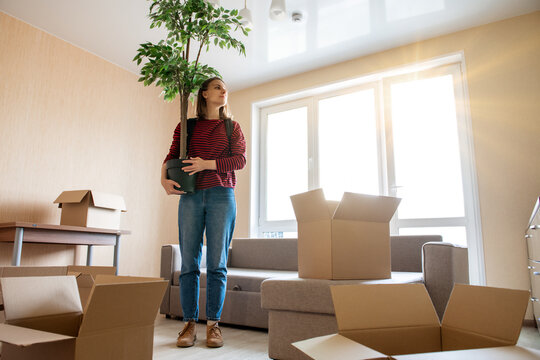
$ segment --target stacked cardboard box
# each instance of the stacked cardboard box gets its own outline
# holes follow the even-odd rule
[[[291,199],[298,225],[298,270],[300,278],[329,279],[379,279],[390,278],[391,272],[389,223],[399,204],[401,199],[391,197],[366,195],[345,192],[341,201],[326,201],[322,189],[312,191],[291,196]]]

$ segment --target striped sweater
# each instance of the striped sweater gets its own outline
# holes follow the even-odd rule
[[[191,158],[199,157],[205,160],[216,160],[216,170],[203,170],[197,174],[196,189],[205,189],[218,186],[234,188],[236,184],[235,170],[239,170],[245,167],[246,161],[246,146],[244,136],[238,123],[233,120],[233,129],[230,144],[230,153],[229,150],[229,142],[227,137],[224,123],[222,119],[212,120],[197,120],[188,147],[188,153]],[[172,141],[169,152],[164,161],[180,158],[179,157],[180,122],[174,132]]]

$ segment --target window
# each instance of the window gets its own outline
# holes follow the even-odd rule
[[[328,200],[339,200],[344,191],[401,197],[402,201],[391,223],[392,234],[441,234],[446,241],[469,247],[470,259],[477,272],[471,275],[471,282],[480,284],[484,282],[480,227],[478,217],[478,205],[470,127],[464,103],[465,89],[461,61],[451,63],[424,64],[414,70],[404,69],[373,75],[338,89],[320,89],[298,95],[294,101],[263,104],[260,109],[259,150],[260,166],[258,172],[258,211],[254,211],[256,236],[278,237],[285,236],[296,236],[296,223],[290,199],[290,195],[322,187]]]
[[[365,89],[356,89],[350,92],[319,99],[317,103],[318,107],[318,146],[319,184],[324,190],[326,198],[332,200],[340,200],[344,191],[378,195],[380,191],[379,184],[379,171],[377,141],[377,121],[375,107],[375,87]]]
[[[460,75],[453,68],[443,68],[410,75],[400,76],[384,80],[387,128],[392,130],[392,141],[387,143],[389,165],[389,194],[403,198],[394,219],[398,234],[427,233],[443,235],[445,241],[467,246],[465,227],[466,223],[462,172],[456,104],[454,90],[455,77]]]
[[[267,226],[272,223],[279,230],[285,229],[280,222],[285,221],[290,221],[295,219],[294,213],[290,203],[289,197],[294,194],[304,192],[309,189],[308,182],[308,107],[302,103],[295,103],[277,107],[271,112],[265,111],[264,133],[268,135],[265,138],[265,174],[264,199],[261,203],[261,212]]]

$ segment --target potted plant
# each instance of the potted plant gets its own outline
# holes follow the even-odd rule
[[[168,176],[180,184],[183,191],[188,192],[193,192],[195,187],[195,176],[190,176],[181,170],[187,153],[187,123],[188,101],[195,95],[197,90],[205,79],[212,76],[219,76],[218,70],[200,62],[202,50],[208,51],[211,45],[218,46],[222,49],[236,49],[241,54],[245,56],[245,47],[242,42],[233,37],[232,33],[238,30],[247,36],[250,29],[242,25],[238,10],[228,10],[204,0],[152,0],[149,12],[151,23],[150,28],[165,26],[167,33],[167,37],[156,44],[148,42],[141,44],[133,60],[139,65],[142,61],[146,60],[140,71],[141,76],[138,80],[147,86],[154,83],[162,88],[165,101],[173,101],[178,94],[180,98],[180,120],[181,124],[180,153],[179,159],[170,160],[167,164]]]

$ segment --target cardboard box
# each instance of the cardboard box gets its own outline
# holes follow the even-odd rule
[[[462,350],[514,346],[518,340],[529,297],[528,291],[455,284],[441,324],[423,284],[357,285],[332,286],[331,289],[338,326],[339,334],[324,336],[293,343],[293,345],[314,359],[366,360],[371,359],[417,359],[413,357],[401,357],[401,355],[437,352],[430,359],[464,359]],[[518,353],[522,351],[518,348],[510,350],[501,349],[497,350],[476,350],[475,355],[511,352]],[[419,355],[418,359],[426,359],[425,355]]]
[[[291,196],[292,203],[298,224],[298,270],[300,278],[331,279],[382,279],[391,277],[390,242],[389,222],[398,207],[400,199],[391,197],[375,196],[352,193],[344,193],[341,201],[326,201],[322,189],[311,191]]]
[[[54,202],[59,204],[59,208],[62,208],[60,224],[85,227],[112,229],[120,229],[120,216],[122,212],[126,212],[126,206],[122,196],[97,192],[90,190],[76,190],[72,191],[63,191]]]
[[[75,277],[70,276],[2,278],[6,324],[0,324],[0,340],[3,344],[1,356],[2,360],[51,359],[66,360],[99,359],[119,360],[136,359],[152,359],[154,323],[156,315],[167,285],[167,281],[153,278],[121,277],[106,275],[97,275],[87,305],[83,311],[79,296]]]

